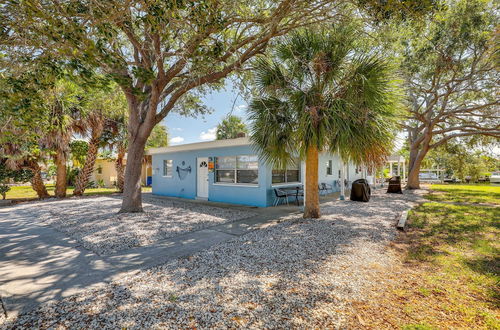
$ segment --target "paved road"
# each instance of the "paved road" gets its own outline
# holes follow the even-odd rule
[[[84,248],[76,241],[44,224],[34,221],[36,204],[32,203],[24,203],[19,205],[0,208],[0,294],[9,313],[18,313],[24,310],[28,310],[47,302],[61,299],[93,286],[102,285],[118,277],[124,273],[154,266],[175,258],[187,256],[216,244],[265,226],[281,216],[301,210],[291,207],[259,209],[251,208],[252,212],[258,212],[257,216],[184,234],[164,240],[152,246],[134,248],[106,256],[100,256]]]

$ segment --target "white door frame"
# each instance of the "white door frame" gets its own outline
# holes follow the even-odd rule
[[[197,198],[204,199],[208,199],[208,190],[209,186],[208,179],[209,175],[208,174],[208,157],[198,157],[196,162],[197,166],[196,174],[197,190]],[[205,177],[201,177],[204,173]],[[204,162],[203,166],[202,162]]]

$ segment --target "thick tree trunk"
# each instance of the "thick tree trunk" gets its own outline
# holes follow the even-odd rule
[[[141,171],[145,145],[148,137],[142,138],[136,137],[135,139],[130,138],[127,153],[127,160],[126,164],[124,185],[122,206],[120,211],[121,213],[130,212],[142,212],[141,179]]]
[[[123,163],[126,150],[126,149],[121,143],[118,148],[117,157],[115,162],[115,166],[117,174],[117,188],[122,194],[124,190],[124,167],[125,169],[124,163]]]
[[[307,150],[306,159],[306,175],[305,208],[303,218],[319,218],[320,216],[319,196],[318,185],[318,150],[314,145]]]
[[[95,163],[97,157],[99,141],[99,137],[93,137],[90,141],[84,165],[76,178],[75,187],[73,194],[77,196],[81,196],[84,192],[89,181],[92,173],[94,169]]]
[[[64,151],[58,150],[55,157],[56,169],[56,178],[55,197],[62,198],[66,197],[67,181],[66,155]]]
[[[428,146],[424,146],[422,149],[417,152],[411,151],[410,154],[410,161],[408,177],[407,184],[407,189],[420,189],[419,173],[420,173],[421,164],[427,153],[429,149]]]
[[[31,180],[31,185],[33,190],[37,193],[38,197],[38,198],[43,199],[50,197],[49,193],[47,191],[46,187],[43,182],[43,180],[41,174],[41,169],[37,162],[34,160],[32,160],[28,162],[28,168],[33,172],[33,176]]]

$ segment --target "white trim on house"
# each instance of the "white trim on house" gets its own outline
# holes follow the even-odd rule
[[[178,145],[160,148],[152,148],[147,150],[145,154],[149,155],[166,153],[173,152],[177,152],[197,150],[206,149],[226,147],[243,146],[251,144],[249,137],[241,137],[243,138],[230,139],[209,141]]]
[[[220,183],[217,182],[212,184],[212,185],[217,186],[222,186],[239,187],[259,188],[260,186],[260,184],[255,184],[237,183]]]

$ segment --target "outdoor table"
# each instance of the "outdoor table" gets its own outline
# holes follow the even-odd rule
[[[303,187],[301,186],[288,186],[290,187],[286,187],[280,188],[280,189],[286,192],[290,191],[291,193],[295,192],[295,196],[297,205],[299,205],[299,198],[298,200],[299,194],[302,190],[303,192]]]

